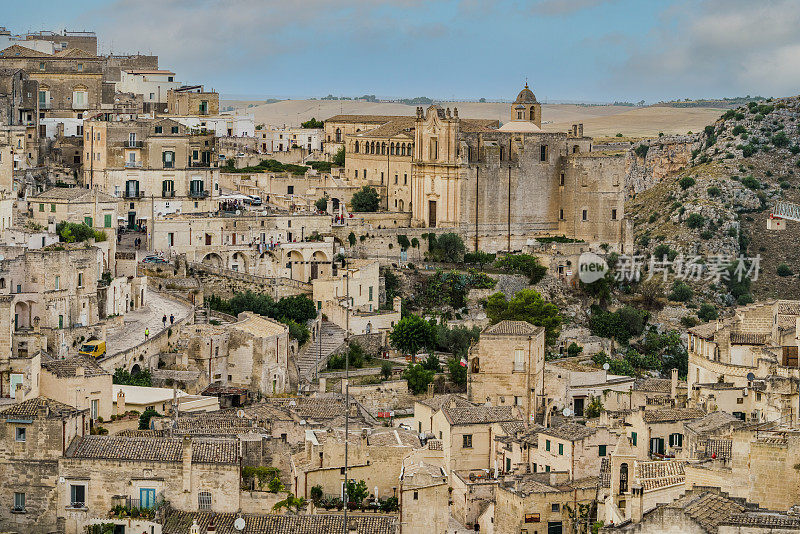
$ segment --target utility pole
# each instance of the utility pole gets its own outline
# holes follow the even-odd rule
[[[345,379],[346,383],[345,390],[345,455],[344,476],[345,480],[344,487],[344,501],[343,530],[344,534],[348,534],[347,519],[347,514],[349,498],[347,485],[348,481],[349,423],[350,400],[349,393],[349,326],[350,304],[349,277],[349,269],[347,266],[347,258],[344,259],[345,267],[346,289],[346,318],[345,341]]]

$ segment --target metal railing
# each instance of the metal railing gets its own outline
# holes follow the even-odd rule
[[[129,160],[125,162],[125,167],[128,168],[138,168],[142,167],[142,161],[131,161]]]
[[[162,190],[162,197],[165,198],[174,198],[175,196],[175,191],[173,190]]]
[[[144,191],[129,191],[127,190],[123,192],[123,198],[128,198],[126,199],[135,198],[143,198],[145,195]]]
[[[125,143],[125,147],[128,148],[142,148],[143,146],[143,141],[139,140],[127,140]]]
[[[205,190],[190,190],[189,193],[189,197],[192,198],[204,198],[208,196],[209,196],[209,192]]]

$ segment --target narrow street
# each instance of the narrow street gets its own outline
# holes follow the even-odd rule
[[[175,322],[189,315],[191,308],[166,298],[152,290],[148,290],[145,302],[145,306],[138,310],[124,314],[124,325],[108,330],[106,339],[107,347],[107,352],[109,356],[129,349],[145,340],[144,331],[149,328],[150,336],[154,336],[164,330],[162,319],[165,313],[168,319],[166,328],[169,328],[169,314],[174,314]]]

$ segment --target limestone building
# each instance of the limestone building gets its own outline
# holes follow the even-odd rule
[[[184,86],[174,89],[167,90],[167,106],[169,115],[190,116],[205,116],[210,115],[215,116],[219,114],[219,94],[215,92],[206,92],[202,85]]]
[[[468,384],[470,400],[477,403],[490,403],[496,406],[518,406],[527,419],[536,414],[544,389],[544,349],[545,329],[523,321],[502,321],[484,329],[476,346],[470,350]]]

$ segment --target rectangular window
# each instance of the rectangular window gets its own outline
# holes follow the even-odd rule
[[[164,151],[162,155],[163,164],[163,168],[174,168],[174,163],[175,155],[173,151]]]
[[[41,203],[39,205],[39,212],[43,212],[45,211],[44,209],[44,205],[45,204]]]
[[[514,364],[513,371],[518,372],[524,371],[525,368],[524,363],[524,349],[515,349],[514,354]]]
[[[212,505],[212,496],[210,492],[199,492],[198,497],[198,506],[199,510],[210,510]]]
[[[369,301],[372,301],[373,299],[373,286],[370,286],[369,289]]]
[[[545,466],[545,472],[550,472],[550,466]]]
[[[548,161],[548,146],[546,145],[541,145],[540,150],[540,162],[544,162]]]
[[[611,218],[613,220],[617,220],[617,211],[616,209],[612,209],[612,213]]]
[[[633,446],[637,446],[637,434],[636,432],[632,432],[631,435],[631,442]]]
[[[95,399],[92,399],[90,403],[90,415],[92,420],[96,420],[98,419],[99,411],[99,400]]]
[[[78,281],[77,286],[78,288],[82,288],[83,286],[83,273],[78,273]]]
[[[674,433],[669,435],[669,443],[670,447],[682,447],[683,434],[679,433]]]
[[[565,184],[565,173],[561,173],[560,176],[560,186],[564,186]]]
[[[56,204],[52,203],[50,205],[50,212],[54,213],[55,211],[56,213]]]
[[[546,440],[545,446],[545,450],[550,452],[551,444],[550,440]]]
[[[26,440],[26,428],[24,427],[16,427],[15,434],[15,441],[20,442],[25,442]]]
[[[90,217],[86,216],[85,218],[84,216],[84,224],[87,226],[92,227],[93,225],[93,221],[92,217]]]
[[[171,133],[176,134],[179,132],[179,127],[177,126],[172,126],[171,131]]]
[[[287,185],[287,194],[289,195],[293,195],[294,193],[294,187],[293,185],[289,185],[288,187]]]
[[[155,133],[157,134],[161,134],[163,131],[163,127],[161,126],[156,126],[155,129]]]
[[[413,494],[413,500],[418,500],[419,494],[418,496],[418,491],[414,491]]]
[[[26,503],[26,493],[16,492],[14,494],[14,511],[24,511]]]
[[[587,221],[588,219],[588,210],[584,209],[583,211],[582,209],[582,221]]]
[[[76,508],[81,508],[85,507],[86,501],[86,489],[85,485],[70,484],[70,506]]]
[[[599,456],[601,457],[605,457],[607,453],[607,446],[605,445],[600,445],[598,449]]]
[[[558,453],[559,455],[563,455],[564,451],[563,444],[559,443],[558,446]]]
[[[462,436],[462,447],[465,448],[472,448],[472,435],[470,434],[466,434]]]
[[[60,275],[56,275],[55,278],[55,285],[54,289],[57,290],[61,289],[60,288]]]
[[[105,214],[104,217],[104,227],[107,228],[111,228],[112,222],[112,214]]]
[[[552,503],[551,506],[551,512],[556,513],[557,513],[560,511],[560,507],[559,503]]]

